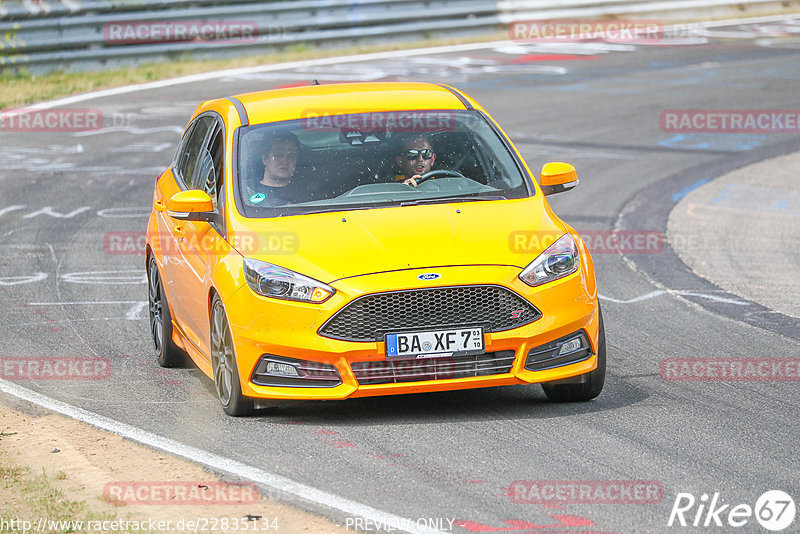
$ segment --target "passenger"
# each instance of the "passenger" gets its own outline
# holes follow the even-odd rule
[[[430,139],[425,134],[412,137],[406,138],[400,146],[400,151],[396,156],[396,162],[402,174],[395,175],[395,181],[400,181],[404,184],[416,187],[417,183],[421,176],[430,171],[437,157],[433,151]]]

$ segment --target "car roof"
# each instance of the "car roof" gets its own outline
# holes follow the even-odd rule
[[[314,85],[268,90],[237,95],[234,98],[241,102],[247,114],[248,122],[254,124],[328,115],[409,110],[467,109],[466,101],[447,87],[432,83],[410,82],[376,82],[374,83],[347,83]]]

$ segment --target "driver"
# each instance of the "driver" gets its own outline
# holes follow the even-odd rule
[[[308,195],[306,190],[300,185],[294,179],[300,144],[296,136],[288,132],[282,132],[273,137],[261,150],[261,162],[264,167],[262,176],[250,193],[249,202],[254,205],[263,203],[268,206],[274,206],[299,202]]]
[[[436,158],[430,139],[426,136],[422,135],[418,135],[404,140],[400,147],[400,151],[396,156],[396,161],[401,173],[394,177],[395,181],[401,182],[406,185],[417,186],[417,181],[423,175],[431,170]]]

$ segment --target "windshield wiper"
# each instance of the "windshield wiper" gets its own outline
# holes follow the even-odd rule
[[[335,212],[370,209],[376,206],[351,206],[343,205],[341,206],[331,207],[314,210],[306,211],[298,211],[293,213],[287,212],[279,212],[278,217],[299,215],[303,215],[324,213]]]
[[[414,200],[404,202],[400,202],[400,206],[413,206],[423,204],[433,204],[438,203],[459,202],[482,201],[507,200],[506,197],[499,195],[495,195],[491,196],[471,197],[444,197],[424,199]]]

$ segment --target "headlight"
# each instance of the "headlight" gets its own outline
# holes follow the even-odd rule
[[[267,262],[251,259],[245,259],[243,267],[246,281],[252,290],[263,296],[275,298],[315,303],[322,303],[335,293],[335,289],[321,282]]]
[[[564,277],[577,271],[580,266],[580,259],[577,247],[570,234],[565,234],[543,252],[523,270],[519,277],[522,281],[531,286],[537,286]]]

